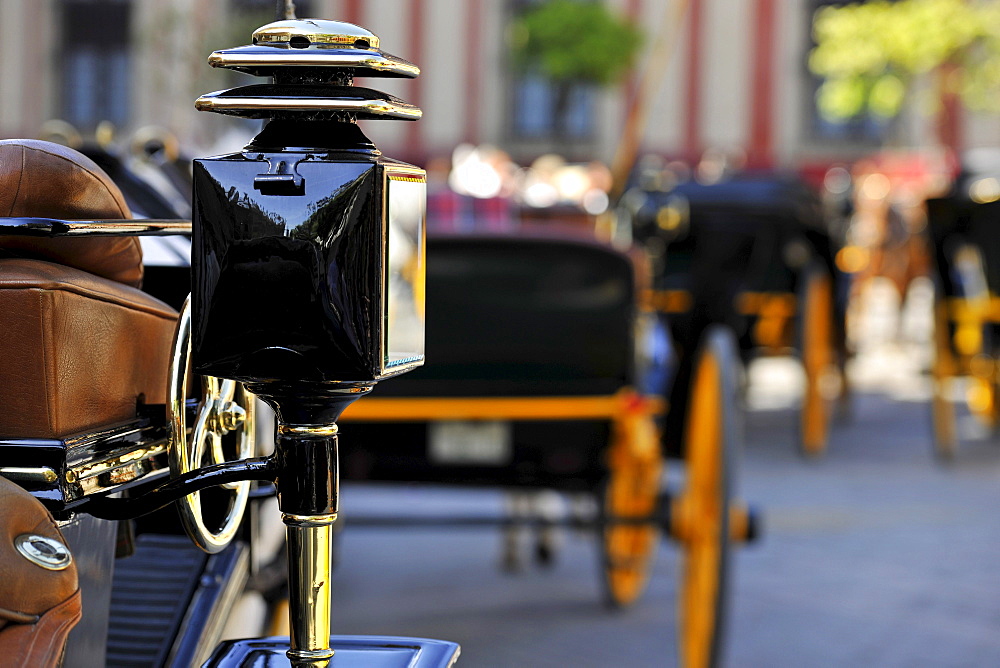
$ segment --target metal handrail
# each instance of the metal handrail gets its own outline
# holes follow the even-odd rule
[[[84,236],[152,236],[189,235],[193,232],[191,220],[177,219],[112,219],[70,220],[36,217],[0,217],[0,234],[5,235],[51,237]]]

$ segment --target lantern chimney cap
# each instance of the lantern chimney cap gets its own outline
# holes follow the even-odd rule
[[[253,34],[253,44],[287,44],[293,47],[300,45],[304,48],[313,45],[326,45],[344,48],[379,49],[379,38],[368,30],[354,24],[338,21],[319,19],[294,19],[274,22],[258,28]]]

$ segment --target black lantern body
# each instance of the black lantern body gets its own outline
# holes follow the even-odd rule
[[[419,119],[421,110],[387,94],[353,85],[354,76],[415,77],[420,70],[414,65],[380,50],[378,37],[362,28],[346,23],[308,19],[280,21],[256,30],[252,45],[214,52],[208,61],[214,66],[270,77],[272,81],[203,95],[195,104],[200,110],[269,120],[262,132],[238,153],[194,161],[193,364],[196,372],[244,381],[263,395],[342,395],[346,385],[362,391],[375,382],[417,366],[423,361],[423,241],[425,189],[424,171],[384,157],[356,125],[357,119]],[[306,421],[332,420],[315,414]]]
[[[423,361],[423,226],[424,178],[422,170],[384,158],[336,121],[306,121],[293,130],[287,122],[272,121],[273,125],[240,153],[195,161],[194,252],[197,258],[193,287],[193,361],[197,372],[254,383],[371,383],[412,368]],[[304,124],[312,132],[315,146],[287,149],[288,133],[302,133]]]

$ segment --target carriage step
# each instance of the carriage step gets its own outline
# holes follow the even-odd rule
[[[220,553],[209,556],[194,546],[186,536],[144,534],[139,536],[134,556],[116,562],[111,606],[106,665],[113,668],[142,668],[201,665],[215,647],[231,607],[242,592],[247,581],[249,559],[246,544],[236,540]]]
[[[143,534],[138,537],[135,554],[115,563],[106,660],[107,666],[115,668],[146,668],[165,665],[188,607],[203,574],[208,555],[196,548],[186,536]]]

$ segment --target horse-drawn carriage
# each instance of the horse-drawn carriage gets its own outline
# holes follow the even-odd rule
[[[634,238],[650,252],[654,266],[653,288],[648,301],[664,317],[680,350],[692,349],[709,325],[724,324],[738,335],[741,358],[747,363],[756,354],[786,354],[793,350],[802,360],[805,382],[799,422],[799,444],[804,455],[820,456],[827,444],[832,396],[836,394],[839,369],[842,392],[846,344],[844,320],[847,292],[834,265],[835,248],[818,198],[806,184],[794,178],[767,175],[736,176],[716,183],[683,182],[665,190],[635,190],[625,196],[622,217],[630,223]],[[683,396],[671,395],[671,405],[682,405]],[[691,369],[681,366],[679,374],[689,374]]]
[[[936,455],[946,459],[953,457],[959,441],[953,396],[960,393],[974,416],[989,429],[995,430],[1000,422],[1000,403],[998,397],[1000,350],[998,346],[1000,331],[1000,257],[998,253],[996,227],[1000,212],[1000,187],[993,171],[978,173],[965,171],[955,182],[947,195],[926,200],[928,235],[934,260],[934,357],[931,365],[933,438]],[[965,379],[964,393],[957,385],[960,379]]]
[[[427,250],[427,342],[430,364],[382,388],[347,410],[343,417],[343,469],[348,479],[502,487],[508,490],[552,490],[595,497],[599,516],[570,518],[568,523],[595,529],[601,555],[602,581],[608,605],[621,607],[633,604],[645,589],[660,531],[677,540],[683,554],[677,632],[684,666],[714,665],[720,654],[730,545],[750,537],[752,520],[746,508],[735,501],[734,488],[739,441],[735,343],[723,328],[709,329],[693,352],[695,372],[687,391],[686,441],[678,451],[686,483],[680,492],[663,485],[662,419],[669,411],[662,393],[672,366],[663,331],[640,303],[644,276],[636,259],[572,231],[545,229],[516,235],[431,236]],[[496,524],[518,522],[509,516]],[[519,518],[529,524],[540,519]]]

